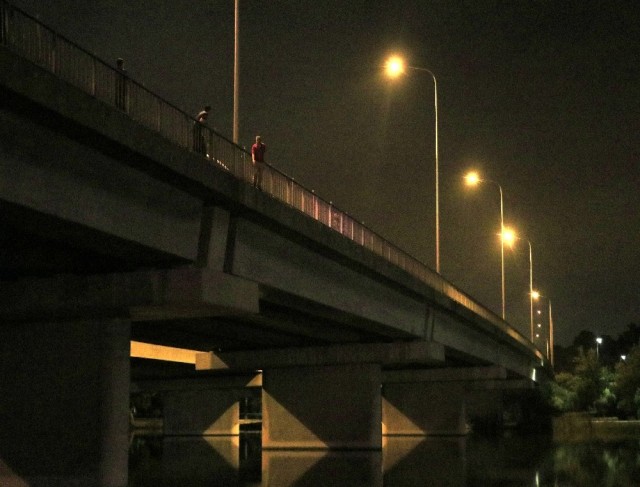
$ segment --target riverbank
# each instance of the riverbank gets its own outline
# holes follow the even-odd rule
[[[607,442],[612,442],[633,439],[640,439],[640,420],[620,420],[614,417],[595,417],[585,412],[578,413],[568,413],[559,417],[553,418],[553,440],[561,442],[580,442],[597,440]]]

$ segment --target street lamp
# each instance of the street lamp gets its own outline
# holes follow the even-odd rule
[[[406,65],[402,57],[396,56],[391,56],[385,64],[385,70],[388,76],[392,78],[396,78],[404,74],[407,69],[417,71],[426,72],[432,77],[434,88],[434,105],[435,127],[435,233],[436,239],[435,243],[436,261],[436,272],[440,275],[440,227],[439,204],[439,172],[438,137],[438,107],[437,84],[436,78],[432,71],[426,68]]]
[[[529,250],[529,285],[530,307],[530,339],[533,343],[534,337],[534,331],[533,308],[534,293],[533,286],[533,275],[532,252],[532,245],[530,239],[524,239],[527,241]],[[516,239],[519,239],[512,230],[505,228],[503,236],[504,241],[511,247],[512,247]],[[537,297],[540,297],[539,293],[536,292]]]
[[[531,242],[527,239],[528,244],[529,248],[529,284],[530,306],[530,323],[531,337],[533,337],[533,330],[534,332],[533,323],[533,276],[532,253],[532,246]]]
[[[594,340],[596,340],[596,348],[597,358],[599,361],[599,347],[602,343],[603,339],[600,337],[598,337]]]
[[[549,327],[548,331],[549,335],[549,344],[548,357],[550,361],[552,366],[554,365],[554,332],[552,312],[552,303],[550,298],[546,297],[548,304],[548,319]],[[541,295],[538,291],[532,289],[531,295],[532,299],[537,300],[545,296]]]
[[[532,252],[532,245],[530,240],[526,239],[528,244],[529,250],[529,284],[530,306],[530,331],[531,341],[533,341],[534,331],[533,308],[533,300],[539,298],[541,295],[533,290],[533,275]]]
[[[234,60],[233,79],[234,83],[233,94],[233,142],[238,145],[239,135],[239,119],[238,115],[239,109],[239,0],[234,0]]]
[[[501,284],[502,306],[502,319],[506,320],[505,291],[505,280],[504,257],[504,249],[505,239],[510,235],[505,232],[503,204],[503,191],[501,185],[494,181],[486,179],[481,179],[478,173],[473,171],[466,174],[464,178],[468,186],[476,186],[481,183],[489,183],[494,184],[499,188],[500,200],[500,214],[501,224],[500,228],[501,230],[500,234],[501,246]]]

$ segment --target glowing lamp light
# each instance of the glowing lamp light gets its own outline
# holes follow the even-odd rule
[[[540,298],[540,294],[539,292],[534,290],[534,291],[531,292],[531,297],[535,300],[539,299]],[[539,310],[538,309],[538,314],[542,313]]]
[[[480,180],[479,174],[477,172],[473,171],[465,175],[464,178],[467,185],[472,186],[479,184]]]
[[[505,244],[506,244],[512,248],[514,244],[516,239],[517,238],[515,233],[512,229],[506,228],[504,228],[501,236]]]
[[[388,76],[392,78],[395,78],[405,73],[405,65],[404,61],[401,57],[397,56],[393,56],[388,59],[385,65],[385,69]]]

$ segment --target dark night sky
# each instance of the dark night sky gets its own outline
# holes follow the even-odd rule
[[[389,53],[403,53],[413,65],[429,68],[438,80],[440,171],[441,267],[443,276],[500,315],[499,192],[490,183],[469,191],[461,177],[472,167],[504,188],[505,220],[524,238],[513,251],[506,251],[507,320],[528,337],[529,323],[528,290],[529,267],[527,238],[533,246],[534,286],[552,299],[557,342],[567,345],[582,328],[616,336],[630,322],[640,323],[640,81],[640,2],[608,0],[513,0],[509,1],[349,0],[241,0],[240,144],[248,146],[259,132],[268,146],[267,160],[429,265],[435,268],[434,145],[433,83],[429,74],[416,72],[393,82],[384,78],[380,67]],[[195,114],[206,103],[213,105],[212,124],[230,138],[232,130],[233,0],[14,0],[15,4],[105,60],[123,57],[131,76],[175,104]]]

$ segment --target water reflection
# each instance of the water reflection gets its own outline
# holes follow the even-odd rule
[[[134,437],[131,444],[129,485],[137,487],[193,486],[230,485],[249,485],[253,482],[259,484],[261,475],[260,468],[260,435],[243,435],[239,436],[205,437],[183,436],[178,437],[144,436]]]
[[[461,487],[466,485],[466,451],[467,437],[386,437],[383,445],[384,467],[384,485],[391,486],[404,486],[425,485],[452,486]]]
[[[263,473],[261,486],[278,487],[311,486],[324,486],[328,485],[362,487],[382,487],[382,453],[377,451],[336,452],[315,451],[263,451],[262,458]]]
[[[130,459],[130,487],[268,486],[273,487],[314,486],[385,487],[433,486],[458,487],[626,487],[640,485],[640,440],[615,443],[554,444],[549,437],[515,435],[490,438],[471,435],[467,437],[386,437],[382,451],[348,452],[261,450],[259,433],[249,433],[234,437],[134,437],[131,444]]]
[[[564,485],[591,487],[627,487],[640,485],[640,440],[634,440],[620,443],[609,444],[600,442],[592,443],[565,445],[555,449],[553,458],[556,466],[556,473],[557,485]]]

